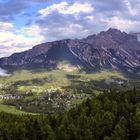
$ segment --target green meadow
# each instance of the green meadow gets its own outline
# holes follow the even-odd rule
[[[80,103],[84,100],[85,96],[88,97],[88,93],[87,96],[86,95],[85,88],[86,90],[90,88],[91,92],[93,91],[94,94],[99,94],[97,90],[101,87],[93,89],[96,85],[95,86],[90,83],[92,81],[99,84],[103,82],[105,80],[115,78],[113,79],[127,80],[127,79],[122,73],[115,71],[104,70],[99,72],[92,73],[80,72],[77,70],[68,72],[68,71],[56,69],[58,70],[55,70],[49,71],[45,69],[40,69],[35,71],[33,70],[28,70],[25,69],[21,70],[17,70],[11,73],[11,75],[6,77],[0,77],[0,93],[1,95],[14,93],[18,94],[23,97],[21,100],[7,100],[3,105],[3,102],[0,103],[0,111],[5,111],[9,113],[18,114],[26,114],[26,111],[33,112],[31,111],[37,109],[35,108],[39,105],[41,109],[48,107],[51,111],[51,106],[46,103],[50,101],[48,101],[42,100],[44,94],[48,93],[48,91],[60,91],[61,93],[65,93],[69,92],[69,94],[79,94],[77,97],[66,100],[72,104],[70,105],[75,105]],[[24,108],[22,111],[17,109],[16,106],[18,105],[21,104]],[[55,99],[54,96],[51,100],[53,101]],[[15,87],[13,91],[11,87]],[[78,96],[81,94],[83,94],[83,96]],[[57,100],[59,103],[59,97]],[[54,103],[50,104],[52,105],[56,103]]]
[[[31,115],[35,115],[35,113],[30,113],[16,109],[16,107],[7,105],[0,104],[0,112],[4,112],[18,115],[25,115],[30,114]]]
[[[43,69],[38,71],[26,70],[18,70],[13,72],[10,76],[6,77],[0,77],[0,85],[11,86],[11,85],[15,85],[18,90],[21,91],[28,91],[32,90],[32,91],[37,93],[41,93],[46,90],[51,88],[59,88],[68,86],[73,82],[66,76],[70,75],[75,76],[75,80],[84,81],[99,81],[111,78],[126,80],[127,79],[122,73],[115,71],[108,71],[106,70],[98,72],[92,73],[81,72],[75,71],[71,72],[67,72],[63,70],[56,70],[48,71]]]

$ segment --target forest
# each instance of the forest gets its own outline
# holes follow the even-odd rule
[[[10,114],[2,112],[0,114],[0,140],[139,140],[140,138],[140,90],[135,88],[134,89],[121,91],[112,89],[113,90],[104,90],[99,94],[87,99],[80,104],[64,112],[56,113],[48,115],[29,115],[31,114],[23,115],[18,115]]]

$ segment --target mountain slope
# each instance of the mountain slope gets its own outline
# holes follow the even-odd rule
[[[13,66],[14,67],[30,67],[35,66],[52,68],[56,68],[59,61],[66,60],[73,64],[77,65],[81,65],[85,68],[89,70],[112,69],[117,69],[125,71],[130,71],[139,72],[140,70],[140,42],[138,42],[137,37],[134,35],[125,33],[120,31],[116,29],[109,29],[108,31],[104,31],[96,35],[92,35],[87,37],[88,38],[80,39],[75,39],[73,40],[69,39],[51,42],[38,45],[27,51],[19,53],[14,54],[9,57],[3,58],[0,59],[0,66],[3,67]]]

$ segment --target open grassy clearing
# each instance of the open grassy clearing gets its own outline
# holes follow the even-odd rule
[[[12,106],[4,105],[0,104],[0,112],[4,112],[18,115],[30,114],[35,115],[35,113],[30,113],[26,112],[16,109],[16,107]]]
[[[65,73],[59,70],[50,71],[42,72],[35,72],[35,73],[29,70],[18,70],[20,71],[15,71],[11,76],[5,77],[0,77],[0,82],[7,84],[10,83],[14,83],[18,81],[22,81],[35,79],[38,78],[42,78],[50,76],[52,76],[55,82],[57,82],[57,80],[61,78],[61,83],[62,82],[67,82],[63,80],[62,79],[65,79]],[[60,81],[59,82],[60,84]]]
[[[80,77],[77,79],[81,80],[90,81],[90,80],[99,81],[111,78],[113,78],[125,80],[127,79],[122,73],[115,71],[109,71],[106,70],[102,71],[94,73],[88,74],[84,72],[80,73],[73,73],[73,75],[78,76]]]
[[[5,77],[0,77],[0,84],[5,85],[11,85],[15,83],[17,83],[18,90],[23,91],[28,90],[28,91],[33,89],[35,93],[37,91],[41,93],[42,91],[46,89],[51,88],[63,87],[71,84],[71,81],[68,77],[67,79],[67,75],[70,75],[79,76],[75,79],[83,81],[89,81],[91,80],[98,81],[111,78],[124,79],[126,80],[126,78],[120,73],[116,71],[107,71],[105,70],[100,72],[88,74],[84,72],[81,73],[76,71],[74,72],[68,72],[61,70],[45,71],[33,72],[29,70],[18,70],[20,71],[15,71],[11,76]],[[41,80],[41,79],[45,79],[43,82]],[[41,84],[40,84],[41,82],[43,83]],[[36,83],[34,82],[37,81]]]
[[[26,90],[30,90],[34,89],[34,91],[39,90],[37,91],[41,92],[47,88],[50,88],[66,86],[70,84],[70,82],[66,77],[66,72],[61,70],[45,71],[34,72],[27,70],[22,70],[18,71],[15,71],[11,76],[5,77],[0,77],[0,84],[5,85],[11,85],[17,83],[18,87],[18,89],[23,91]],[[39,83],[41,79],[47,79],[46,81],[44,80],[44,83],[40,85],[40,83]],[[34,81],[39,81],[38,83],[34,83]],[[24,83],[22,84],[18,84],[19,82]],[[50,82],[49,80],[50,78]]]
[[[5,111],[9,113],[18,114],[28,114],[27,112],[50,113],[57,110],[61,110],[61,112],[64,108],[68,109],[71,107],[81,103],[81,102],[87,98],[89,98],[89,95],[95,94],[99,94],[100,90],[107,86],[105,82],[107,78],[108,79],[128,80],[127,79],[122,73],[116,71],[112,71],[106,70],[94,73],[90,73],[75,71],[70,72],[63,70],[56,70],[48,71],[44,69],[42,70],[22,70],[14,71],[10,76],[6,77],[0,77],[0,84],[1,88],[0,93],[2,98],[9,98],[13,100],[5,100],[5,102],[1,102],[0,107],[0,111]],[[22,110],[18,110],[13,106],[18,106],[22,107]]]

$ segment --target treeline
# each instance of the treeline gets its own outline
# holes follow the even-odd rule
[[[97,96],[95,96],[91,99],[87,100],[80,105],[62,114],[56,114],[45,116],[47,115],[36,115],[38,116],[28,115],[18,116],[4,113],[0,113],[0,140],[140,140],[140,91],[135,89],[131,90],[125,91],[119,91],[113,90],[109,91],[105,91]]]

